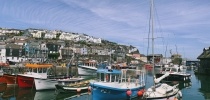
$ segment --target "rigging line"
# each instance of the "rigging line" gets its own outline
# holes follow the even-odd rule
[[[160,31],[160,33],[163,33],[162,26],[161,26],[158,14],[158,13],[154,3],[154,11],[155,9],[154,13],[156,16],[157,23],[159,27],[158,28]]]
[[[155,15],[153,16],[156,16],[157,24],[158,24],[158,28],[157,32],[160,32],[160,33],[162,36],[160,37],[163,37],[163,33],[162,27],[160,21],[157,10],[155,4],[154,5],[154,11],[155,9],[154,13]],[[163,40],[165,39],[162,39],[163,47],[164,48],[165,41]],[[162,51],[163,53],[165,52],[163,51]],[[160,31],[158,31],[158,30],[159,30]]]

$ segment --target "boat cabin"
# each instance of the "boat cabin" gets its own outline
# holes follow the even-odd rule
[[[144,73],[139,70],[125,69],[118,70],[116,69],[98,69],[97,71],[97,75],[98,81],[103,82],[113,82],[126,83],[124,82],[129,83],[140,83],[138,84],[142,83],[143,85],[144,81]]]
[[[41,76],[41,78],[48,78],[49,76],[53,76],[54,74],[54,72],[52,68],[53,67],[52,64],[40,64],[34,63],[32,64],[26,64],[25,66],[26,70],[25,68],[25,74],[29,74],[34,75]]]
[[[118,82],[120,78],[121,74],[121,71],[119,70],[105,69],[98,69],[97,71],[97,75],[98,81],[105,82]]]
[[[163,67],[161,71],[161,73],[170,72],[170,73],[177,72],[181,72],[180,68],[172,67]]]

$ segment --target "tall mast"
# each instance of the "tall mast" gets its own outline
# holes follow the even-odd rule
[[[151,13],[150,11],[151,19],[151,28],[152,32],[151,30],[152,34],[152,63],[153,73],[154,77],[153,75],[153,80],[154,81],[155,77],[154,64],[154,14],[153,16],[154,12],[154,2],[155,1],[151,0]],[[153,83],[155,87],[155,83],[156,82],[154,82]],[[155,89],[154,87],[154,92],[155,90]]]

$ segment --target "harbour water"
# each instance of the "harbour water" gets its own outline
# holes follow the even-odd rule
[[[24,88],[19,88],[16,86],[7,86],[6,90],[0,94],[0,100],[92,100],[91,98],[91,94],[85,93],[62,93],[58,93],[54,90],[39,91],[35,91],[35,89],[34,88],[22,89]],[[210,76],[194,75],[194,74],[193,70],[190,69],[186,71],[192,75],[191,80],[191,82],[185,83],[178,83],[180,84],[179,88],[181,89],[183,95],[182,100],[210,100]],[[150,70],[146,70],[146,88],[150,87],[153,84],[152,79],[152,71]],[[140,98],[136,98],[132,100],[140,100]],[[154,71],[158,72],[159,70],[157,69]]]

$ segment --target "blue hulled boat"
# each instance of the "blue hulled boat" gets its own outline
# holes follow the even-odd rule
[[[112,99],[119,100],[125,100],[131,98],[137,97],[138,96],[142,96],[145,87],[144,74],[141,70],[131,69],[119,69],[121,70],[115,69],[98,69],[97,72],[97,80],[91,81],[90,82],[92,96],[93,100],[114,100]]]

